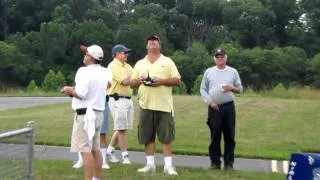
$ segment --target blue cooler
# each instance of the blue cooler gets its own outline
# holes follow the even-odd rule
[[[320,180],[320,154],[310,153],[293,153],[291,156],[291,161],[290,159],[288,173],[286,180]]]

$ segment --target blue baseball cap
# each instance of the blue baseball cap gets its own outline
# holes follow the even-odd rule
[[[112,48],[112,54],[114,54],[118,52],[129,52],[132,50],[128,48],[121,44],[118,44],[116,45]]]

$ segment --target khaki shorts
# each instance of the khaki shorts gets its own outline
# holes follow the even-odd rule
[[[100,131],[103,117],[103,113],[102,112],[94,111],[96,116],[95,127],[96,127],[95,134],[93,138],[92,147],[92,149],[90,148],[89,143],[88,137],[86,133],[83,129],[84,123],[83,118],[84,120],[84,115],[75,115],[72,133],[71,142],[71,152],[90,152],[93,150],[99,150],[100,148]]]
[[[175,138],[175,124],[174,119],[172,115],[172,113],[168,112],[157,111],[145,109],[140,108],[140,115],[138,129],[138,135],[139,143],[142,144],[147,144],[151,142],[155,142],[156,133],[159,141],[164,144],[170,144]]]
[[[133,107],[133,103],[131,99],[121,98],[117,100],[110,96],[109,103],[110,112],[114,122],[114,130],[122,130],[133,129],[133,112],[134,114]]]

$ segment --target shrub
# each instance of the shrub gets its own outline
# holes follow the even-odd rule
[[[34,80],[31,80],[28,85],[27,88],[27,92],[32,92],[39,91],[39,87],[37,85]]]
[[[194,83],[194,85],[192,89],[192,94],[199,95],[200,93],[200,88],[203,75],[199,75],[196,79]]]
[[[173,94],[186,94],[187,92],[186,86],[184,82],[181,82],[180,86],[177,86],[173,87]]]
[[[65,79],[63,75],[60,71],[57,73],[50,69],[48,73],[45,77],[42,86],[43,90],[47,92],[52,91],[58,91],[61,87],[65,85]]]

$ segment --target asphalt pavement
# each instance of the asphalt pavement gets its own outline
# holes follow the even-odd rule
[[[270,172],[287,173],[288,167],[288,161],[278,161],[272,160],[256,159],[236,158],[234,164],[234,169],[236,170],[256,172]],[[77,153],[71,153],[69,147],[45,146],[36,146],[35,153],[35,158],[43,160],[70,160],[70,167],[77,159]],[[203,156],[181,155],[173,155],[173,162],[174,166],[179,167],[203,168],[205,169],[209,168],[210,164],[210,160],[209,160],[208,156]],[[130,151],[129,150],[129,154],[131,162],[137,164],[145,164],[146,162],[145,156],[144,152]],[[156,153],[155,157],[155,161],[156,165],[162,166],[164,163],[162,154]],[[119,160],[122,154],[118,151],[116,151],[116,155]]]
[[[65,102],[69,102],[72,100],[68,97],[0,97],[0,111],[2,110],[19,108],[23,108],[36,106],[43,105],[61,103]]]

